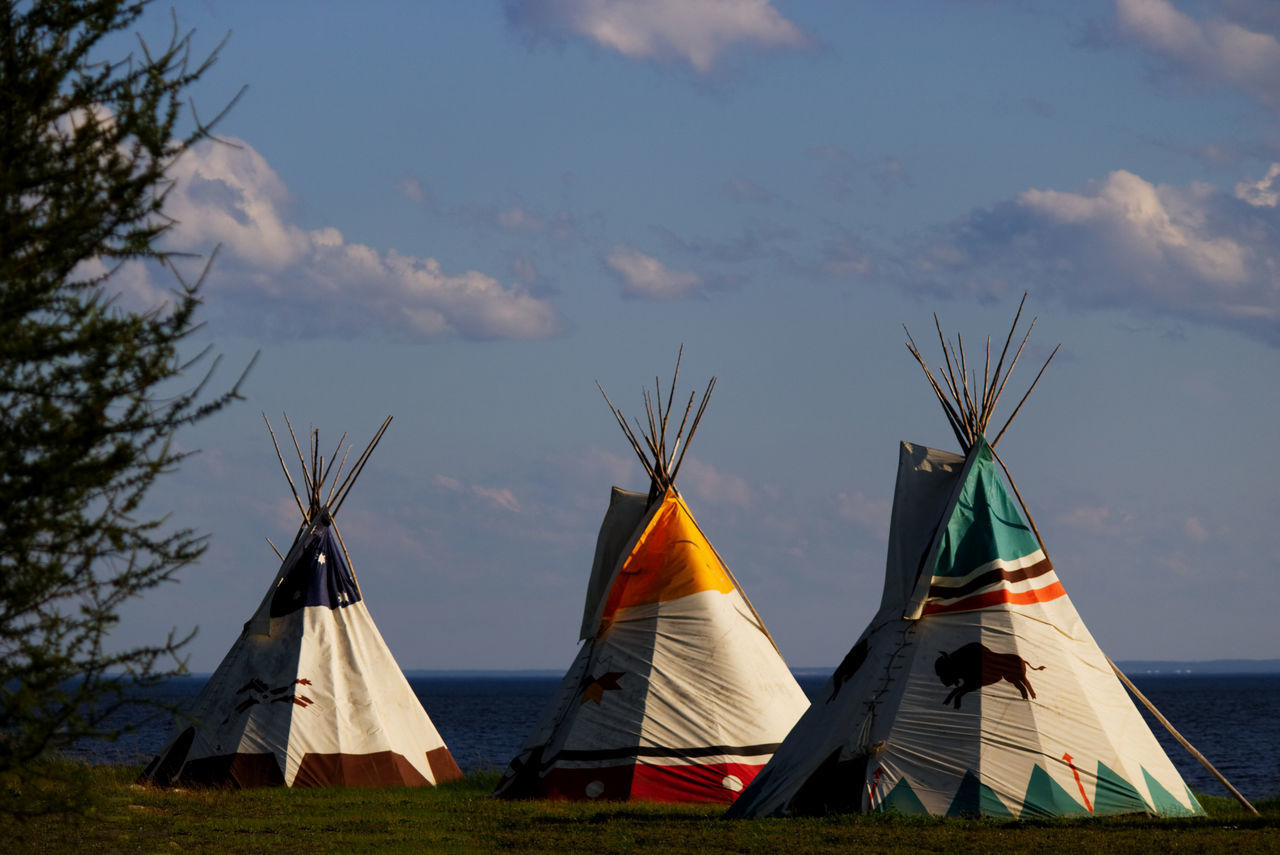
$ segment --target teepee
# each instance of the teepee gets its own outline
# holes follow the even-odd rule
[[[497,797],[631,800],[730,803],[766,762],[808,704],[746,594],[698,526],[674,482],[716,381],[710,381],[691,424],[693,393],[671,444],[667,432],[676,380],[664,406],[660,387],[653,399],[644,394],[649,430],[638,438],[618,409],[608,404],[652,480],[648,494],[614,489],[599,533],[580,632],[582,646],[534,730],[496,788]]]
[[[990,339],[979,385],[976,367],[938,331],[945,357],[940,386],[912,341],[907,345],[923,369],[963,450],[963,456],[908,443],[901,443],[882,598],[879,610],[770,763],[730,809],[729,816],[748,817],[880,811],[936,815],[1029,818],[1137,812],[1166,815],[1200,814],[1203,810],[1155,738],[1076,611],[1015,488],[1010,493],[995,466],[1005,469],[995,446],[1043,374],[1044,367],[994,440],[985,439],[986,427],[1031,328],[1005,371],[1004,366],[1022,307],[992,373]]]
[[[276,452],[303,518],[300,528],[263,599],[163,751],[146,768],[142,777],[160,785],[260,786],[426,786],[461,777],[460,770],[393,657],[371,617],[334,519],[390,421],[389,416],[343,479],[346,454],[335,469],[336,452],[327,464],[319,452],[318,431],[311,431],[311,459],[308,465],[290,426],[309,501],[301,500],[277,443]]]

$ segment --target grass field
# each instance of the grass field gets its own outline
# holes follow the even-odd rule
[[[9,853],[95,853],[460,853],[483,852],[538,853],[838,853],[1062,853],[1066,855],[1109,853],[1231,852],[1237,855],[1280,852],[1280,798],[1257,805],[1263,816],[1254,818],[1230,800],[1205,796],[1208,818],[1173,820],[1132,817],[1028,823],[855,816],[808,819],[730,821],[721,819],[719,808],[627,803],[504,802],[487,798],[497,775],[477,775],[434,789],[356,789],[164,790],[134,784],[137,769],[98,766],[91,770],[98,799],[93,812],[81,821],[42,819],[4,826],[0,850]]]

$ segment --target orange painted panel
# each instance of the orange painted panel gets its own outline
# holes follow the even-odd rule
[[[602,618],[602,630],[610,624],[617,609],[668,601],[711,589],[727,594],[734,589],[734,584],[712,547],[699,530],[686,506],[674,491],[668,491],[662,500],[662,506],[653,517],[612,584]]]

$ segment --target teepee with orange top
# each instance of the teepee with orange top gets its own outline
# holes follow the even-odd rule
[[[732,574],[698,526],[673,481],[716,382],[713,377],[691,422],[695,394],[691,394],[673,443],[666,444],[676,377],[664,407],[660,388],[655,398],[644,395],[649,430],[638,437],[617,408],[608,403],[652,480],[648,494],[614,488],[600,531],[585,603],[579,652],[534,730],[498,785],[495,796],[517,797],[731,803],[767,761],[809,704],[760,618]]]

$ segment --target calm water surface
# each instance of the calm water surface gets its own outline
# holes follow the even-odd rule
[[[1149,675],[1132,677],[1136,685],[1160,710],[1247,798],[1256,799],[1280,795],[1280,675]],[[557,676],[494,676],[435,675],[410,677],[410,682],[464,772],[504,768],[530,732],[559,680]],[[138,713],[139,729],[113,744],[88,743],[74,753],[93,762],[145,763],[159,751],[172,733],[170,717]],[[1221,785],[1189,755],[1159,723],[1147,715],[1153,731],[1193,791],[1216,795],[1228,795]],[[205,683],[205,676],[173,679],[159,694],[171,703],[194,698]],[[829,674],[804,672],[797,678],[811,698],[819,693]]]

